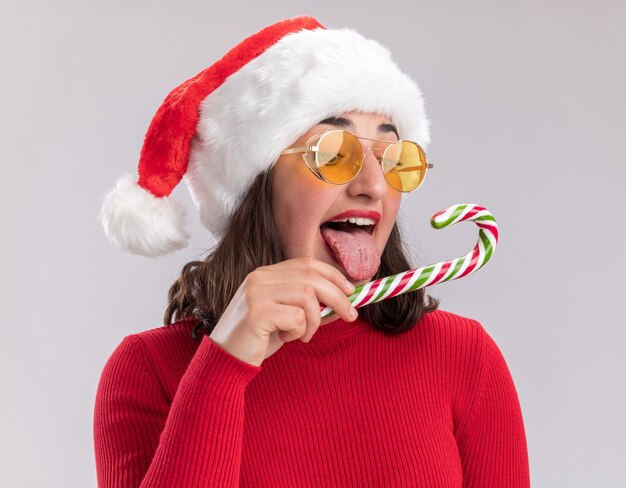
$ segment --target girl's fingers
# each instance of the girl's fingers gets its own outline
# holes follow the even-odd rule
[[[352,307],[345,292],[323,277],[313,271],[288,270],[280,273],[281,279],[285,280],[280,284],[257,286],[256,291],[258,297],[278,303],[298,305],[304,307],[307,313],[307,321],[317,328],[320,322],[320,303],[331,306],[337,315],[347,321],[353,321],[356,317],[352,311]],[[278,276],[273,278],[278,281]]]
[[[270,316],[269,320],[277,331],[280,338],[285,342],[289,342],[301,338],[307,331],[307,325],[305,313],[301,307],[289,305],[277,304],[267,309]]]
[[[259,271],[264,270],[269,272],[267,278],[269,284],[276,284],[286,281],[285,276],[290,276],[291,279],[295,279],[297,275],[295,272],[299,271],[307,274],[316,273],[331,282],[345,294],[352,294],[354,291],[354,287],[338,269],[328,264],[310,257],[290,259],[274,265],[258,268]],[[272,273],[272,271],[278,271],[278,274]]]
[[[256,303],[270,303],[299,308],[304,315],[305,329],[304,335],[299,331],[295,334],[281,330],[278,338],[287,342],[298,338],[307,343],[317,331],[319,327],[340,318],[349,321],[355,320],[358,315],[351,305],[347,296],[354,291],[354,287],[339,270],[328,264],[311,258],[298,258],[281,262],[275,265],[260,267],[247,277],[250,295]],[[333,308],[335,315],[321,320],[319,307],[322,303]],[[260,319],[272,329],[279,325],[272,317],[267,320]],[[283,310],[279,317],[284,317],[287,312]],[[260,314],[266,316],[267,309]]]

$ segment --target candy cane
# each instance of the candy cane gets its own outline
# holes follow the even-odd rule
[[[348,298],[356,309],[372,303],[388,299],[398,295],[443,282],[457,279],[468,275],[480,269],[492,256],[498,241],[498,228],[494,217],[488,210],[481,206],[473,204],[457,204],[449,207],[436,213],[431,219],[431,225],[438,230],[458,222],[467,220],[474,221],[479,228],[479,238],[472,251],[462,257],[430,265],[383,278],[356,287],[355,293]],[[326,307],[321,310],[321,318],[335,314],[331,307]]]

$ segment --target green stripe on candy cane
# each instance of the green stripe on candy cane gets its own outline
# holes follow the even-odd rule
[[[355,293],[348,298],[356,309],[366,305],[391,298],[395,296],[439,283],[464,277],[476,271],[486,264],[492,256],[498,241],[498,227],[495,219],[489,211],[481,206],[473,204],[458,204],[449,207],[435,214],[431,219],[431,225],[438,230],[461,221],[473,221],[479,228],[479,238],[473,249],[464,256],[448,261],[441,262],[383,278],[356,287]],[[321,310],[321,318],[335,314],[331,307],[326,307]]]

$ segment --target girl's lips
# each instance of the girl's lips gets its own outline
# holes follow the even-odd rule
[[[380,220],[381,216],[379,212],[370,210],[358,209],[350,209],[332,217],[320,224],[320,230],[324,225],[329,225],[333,221],[343,220],[351,218],[363,218],[370,219],[374,223],[369,225],[362,225],[360,226],[372,236]]]

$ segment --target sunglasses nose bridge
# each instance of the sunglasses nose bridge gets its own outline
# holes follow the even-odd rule
[[[361,157],[354,160],[353,169],[353,174],[355,178],[361,172],[366,161],[367,154],[371,150],[374,155],[375,159],[379,162],[374,153],[374,148],[370,147],[363,147],[362,141],[358,141],[361,146],[360,151]]]
[[[372,146],[371,144],[365,147],[364,148],[363,143],[361,143],[362,160],[365,161],[367,154],[371,152],[371,153],[375,159],[376,159],[379,163],[382,156],[382,151],[378,148]]]
[[[365,165],[368,153],[371,153],[374,159],[376,164],[380,169],[382,173],[384,178],[386,179],[386,177],[382,162],[383,160],[383,154],[385,151],[380,148],[374,147],[371,145],[368,147],[364,148],[362,154],[363,154],[362,159],[361,168]]]

